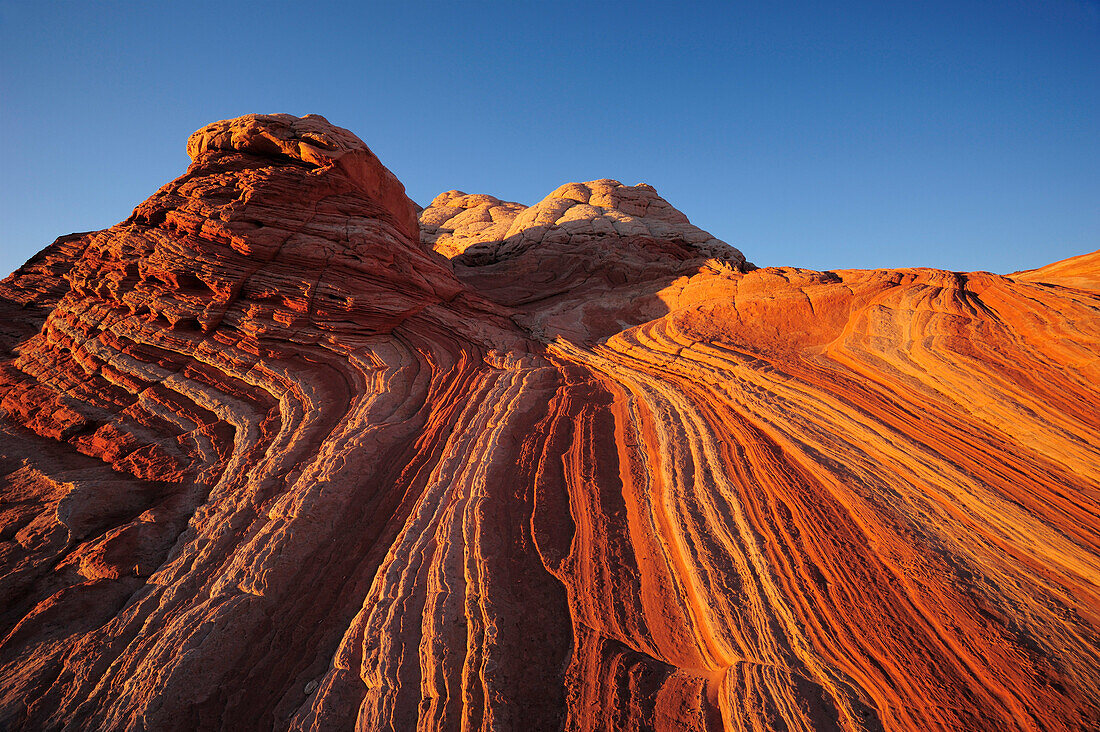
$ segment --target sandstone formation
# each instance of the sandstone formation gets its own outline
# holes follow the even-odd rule
[[[1088,730],[1100,726],[1100,253],[1011,276],[918,269],[818,272],[789,268],[754,269],[739,252],[695,227],[651,188],[604,180],[565,185],[533,207],[451,190],[417,215],[399,182],[356,137],[316,116],[253,115],[204,127],[187,143],[192,165],[112,229],[58,239],[0,285],[0,728],[81,730],[594,729]]]
[[[705,271],[712,273],[751,269],[741,252],[696,227],[647,185],[627,186],[608,179],[564,185],[530,208],[484,195],[468,195],[456,190],[439,195],[421,214],[421,242],[452,260],[457,276],[475,290],[514,310],[514,319],[535,339],[567,338],[586,343],[667,314],[671,283]]]
[[[1013,279],[1040,283],[1061,285],[1091,291],[1100,289],[1100,250],[1054,263],[1038,269],[1015,273],[1012,275]]]

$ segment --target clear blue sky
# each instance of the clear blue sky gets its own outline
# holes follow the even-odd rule
[[[1010,272],[1100,248],[1100,5],[1094,0],[1017,0],[933,2],[446,2],[0,2],[0,269],[6,274],[61,233],[109,227],[187,166],[187,135],[207,122],[253,112],[320,113],[364,139],[421,204],[452,187],[532,204],[564,182],[607,177],[649,183],[699,225],[742,249],[758,265],[794,265],[819,269],[918,266]]]

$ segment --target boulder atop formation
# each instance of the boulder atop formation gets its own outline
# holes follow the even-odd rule
[[[195,162],[206,155],[230,152],[298,161],[309,167],[325,170],[336,168],[344,172],[349,180],[372,199],[382,204],[392,215],[404,233],[416,241],[418,230],[416,206],[406,195],[402,184],[358,137],[348,130],[335,126],[322,116],[310,114],[300,118],[287,114],[260,115],[253,114],[208,124],[191,135],[187,144],[187,153]]]

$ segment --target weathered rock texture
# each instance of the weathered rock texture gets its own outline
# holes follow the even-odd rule
[[[250,116],[205,127],[188,142],[193,165],[110,230],[59,239],[0,286],[0,727],[15,729],[570,729],[1085,730],[1100,722],[1100,305],[1095,256],[1011,277],[923,270],[816,272],[788,268],[753,270],[739,253],[692,226],[651,188],[601,180],[564,186],[532,208],[482,195],[442,194],[419,218],[399,183],[355,137],[318,117]]]

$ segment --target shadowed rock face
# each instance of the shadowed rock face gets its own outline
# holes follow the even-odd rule
[[[113,229],[59,239],[0,285],[0,728],[24,729],[953,729],[1086,730],[1100,722],[1100,310],[1095,254],[1010,277],[923,270],[816,272],[787,268],[753,269],[739,252],[694,227],[651,188],[606,180],[565,185],[533,207],[449,191],[420,213],[363,142],[319,117],[251,116],[204,127],[187,144],[194,163]]]
[[[532,208],[482,195],[468,195],[456,190],[439,195],[421,215],[421,243],[452,259],[457,276],[475,290],[515,310],[514,320],[536,339],[564,338],[588,344],[669,312],[670,283],[704,272],[713,274],[753,269],[741,252],[696,227],[647,185],[627,186],[608,179],[563,185]]]

